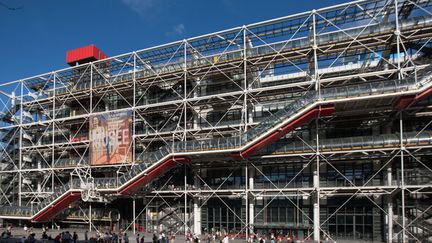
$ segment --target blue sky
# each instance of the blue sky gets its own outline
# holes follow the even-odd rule
[[[0,83],[6,82],[39,74],[67,67],[65,60],[65,51],[89,44],[95,44],[109,56],[116,55],[173,41],[256,22],[344,2],[343,0],[273,0],[207,0],[82,0],[66,1],[46,0],[0,0],[0,3],[19,10],[8,10],[5,6],[0,6],[0,63]]]

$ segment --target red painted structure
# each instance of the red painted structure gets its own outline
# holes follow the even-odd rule
[[[292,121],[262,139],[251,145],[243,151],[230,155],[236,159],[241,159],[250,157],[261,149],[278,140],[286,134],[318,117],[324,117],[331,116],[335,109],[334,105],[320,105],[312,108]],[[147,173],[133,180],[127,182],[120,188],[119,193],[121,195],[131,195],[142,187],[155,179],[167,171],[173,168],[179,164],[186,164],[191,162],[190,158],[184,157],[169,157]],[[44,211],[37,215],[31,220],[34,222],[44,222],[48,221],[58,213],[69,206],[73,202],[79,199],[81,196],[81,192],[69,192]],[[432,87],[416,95],[405,96],[398,99],[392,104],[398,110],[404,109],[417,102],[432,95]]]
[[[142,176],[132,181],[128,181],[120,191],[119,194],[126,195],[132,194],[138,190],[143,186],[147,184],[167,171],[173,168],[179,164],[185,164],[190,162],[190,159],[186,157],[170,157]],[[69,192],[61,197],[57,202],[50,206],[32,219],[32,222],[44,222],[48,221],[61,211],[65,209],[72,203],[77,200],[81,199],[81,192]]]
[[[270,134],[266,137],[252,145],[245,150],[238,153],[234,153],[231,155],[234,159],[238,159],[247,158],[251,156],[266,146],[278,140],[289,132],[302,125],[312,120],[317,117],[324,117],[329,116],[333,113],[334,109],[334,105],[325,105],[323,106],[317,106],[309,110],[302,115],[276,131]]]
[[[292,121],[253,144],[252,144],[243,151],[230,155],[236,159],[241,159],[250,157],[261,149],[278,140],[286,134],[318,117],[324,117],[331,116],[335,109],[334,105],[319,105],[310,109],[303,114]],[[131,195],[142,187],[155,179],[167,171],[173,168],[179,164],[186,164],[191,162],[190,158],[184,157],[169,157],[147,173],[133,180],[126,182],[120,189],[118,193],[121,195]],[[73,202],[79,199],[81,196],[81,192],[69,192],[44,211],[36,215],[32,220],[34,222],[44,222],[48,221],[61,211],[69,206]],[[432,87],[416,95],[412,95],[401,97],[394,102],[393,105],[396,109],[402,110],[419,101],[426,98],[432,94]]]
[[[141,188],[143,186],[147,184],[167,171],[173,168],[179,164],[186,164],[190,162],[191,161],[189,158],[185,157],[170,157],[158,165],[147,173],[142,176],[131,182],[126,184],[123,188],[120,189],[119,194],[125,195],[129,195],[135,192]]]
[[[399,110],[402,110],[407,108],[415,103],[420,101],[426,98],[431,95],[432,95],[432,88],[430,88],[416,95],[414,95],[404,96],[399,98],[393,103],[393,107]]]
[[[237,159],[249,157],[264,147],[276,141],[289,132],[317,117],[323,117],[330,116],[334,110],[334,105],[324,105],[322,106],[317,106],[309,110],[294,120],[250,146],[245,150],[231,155]],[[147,173],[133,180],[126,182],[120,189],[118,193],[121,195],[131,195],[145,185],[149,183],[169,170],[180,164],[186,164],[191,162],[190,158],[184,157],[173,157],[168,158],[153,168]],[[69,192],[44,211],[34,217],[32,221],[35,222],[44,222],[48,221],[58,213],[69,206],[73,202],[81,198],[81,192]]]
[[[66,54],[66,63],[70,65],[71,66],[75,66],[77,63],[80,64],[103,59],[107,58],[107,56],[99,49],[94,45],[90,45],[82,47],[72,50],[68,51]]]
[[[56,214],[65,209],[73,202],[81,198],[81,192],[67,192],[69,193],[63,195],[59,200],[45,210],[35,216],[32,220],[34,222],[44,222],[48,221],[56,215]]]

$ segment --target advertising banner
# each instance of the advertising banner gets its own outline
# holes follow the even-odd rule
[[[121,112],[111,112],[111,113],[95,115],[90,117],[90,127],[89,131],[90,143],[90,165],[116,164],[119,163],[130,162],[132,157],[132,138],[131,140],[132,111],[123,111]]]

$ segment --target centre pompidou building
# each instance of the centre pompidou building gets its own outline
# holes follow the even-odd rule
[[[0,215],[4,223],[85,224],[91,229],[104,225],[137,231],[205,234],[218,231],[237,237],[272,233],[292,239],[381,241],[392,242],[423,242],[432,240],[432,118],[432,41],[432,3],[428,0],[367,0],[346,3],[212,33],[108,58],[94,45],[70,51],[66,60],[72,67],[20,80],[1,84],[0,169]]]

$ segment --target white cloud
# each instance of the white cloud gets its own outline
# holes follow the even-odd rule
[[[185,28],[184,24],[180,23],[182,24],[175,25],[173,28],[173,30],[176,34],[181,35],[184,33],[185,29]]]
[[[154,0],[122,0],[123,3],[131,9],[136,12],[140,14],[145,14],[150,9],[153,7],[154,7],[156,1]]]

